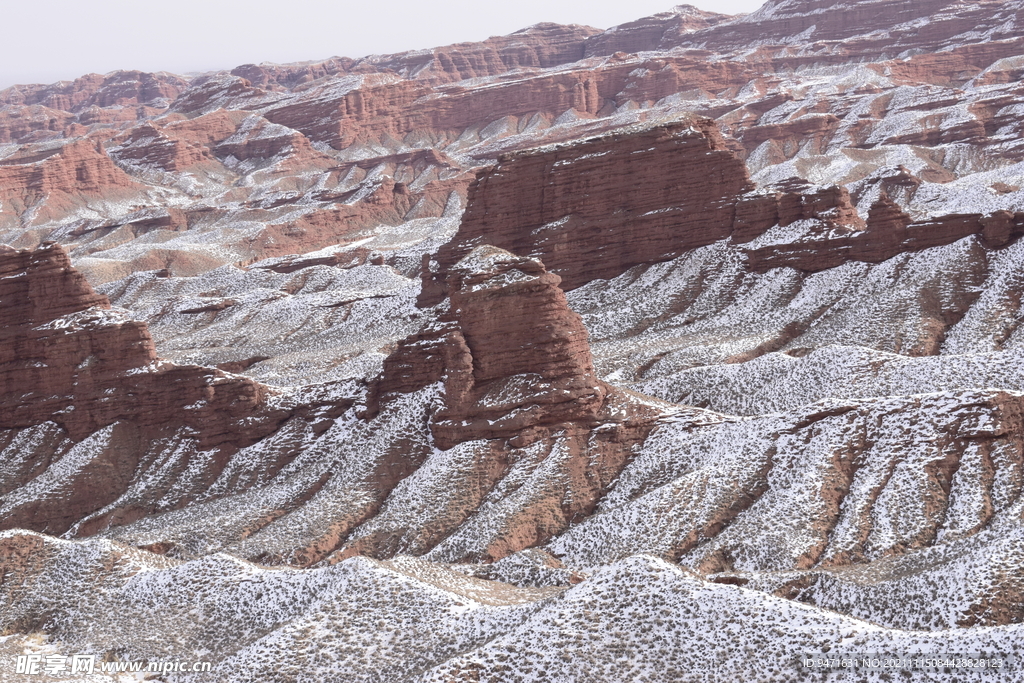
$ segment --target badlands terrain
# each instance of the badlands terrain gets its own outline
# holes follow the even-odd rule
[[[0,681],[138,680],[143,674],[101,673],[101,663],[208,661],[210,672],[151,674],[154,680],[419,682],[1024,681],[1024,2],[1016,0],[771,0],[753,14],[727,17],[685,5],[608,30],[541,23],[503,37],[406,53],[283,65],[263,64],[189,77],[128,71],[0,90]],[[18,657],[96,655],[95,673],[17,673]],[[910,658],[913,668],[807,669],[806,656]],[[996,670],[919,662],[987,658]]]

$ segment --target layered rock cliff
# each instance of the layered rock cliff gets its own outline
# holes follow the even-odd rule
[[[409,393],[440,381],[444,388],[444,405],[433,414],[431,428],[438,445],[447,449],[460,442],[483,438],[503,438],[518,446],[528,445],[542,435],[554,433],[569,424],[584,430],[603,425],[607,434],[617,422],[635,422],[639,416],[617,414],[609,395],[614,391],[596,377],[589,350],[587,332],[577,314],[571,311],[559,286],[561,278],[547,271],[538,259],[521,257],[485,244],[473,250],[450,269],[445,286],[447,311],[424,330],[401,342],[397,350],[384,363],[383,372],[373,391],[372,402],[379,403],[398,393]]]
[[[58,245],[47,244],[33,251],[0,251],[0,303],[6,316],[0,328],[0,426],[4,459],[2,526],[34,528],[60,534],[92,513],[103,509],[136,484],[140,472],[160,462],[161,442],[186,434],[195,435],[197,448],[210,456],[192,475],[201,479],[215,479],[231,454],[275,431],[291,412],[268,404],[269,390],[251,379],[209,368],[176,365],[159,359],[145,324],[111,308],[106,296],[97,294],[71,265],[67,254]],[[161,464],[181,476],[188,461]],[[29,447],[21,441],[34,430],[37,441]],[[121,516],[128,511],[111,509],[105,515]],[[144,514],[145,507],[127,515]]]
[[[883,192],[862,219],[844,187],[816,186],[796,178],[756,189],[743,163],[729,150],[711,119],[688,116],[681,121],[629,128],[575,142],[503,156],[496,166],[481,172],[469,190],[467,209],[455,237],[437,251],[431,272],[425,272],[421,305],[431,306],[443,298],[443,281],[454,264],[476,245],[485,242],[541,259],[562,278],[567,291],[595,280],[613,278],[636,266],[671,260],[682,254],[728,239],[740,246],[755,273],[786,266],[811,273],[834,268],[849,261],[882,262],[906,252],[946,245],[976,235],[991,249],[1005,246],[1024,234],[1024,212],[997,211],[987,214],[942,215],[915,222]]]

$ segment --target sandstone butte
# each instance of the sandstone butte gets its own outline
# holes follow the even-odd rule
[[[72,266],[67,254],[58,244],[46,244],[33,251],[0,250],[0,294],[6,318],[2,330],[0,420],[6,429],[19,429],[54,421],[74,442],[115,423],[130,425],[123,436],[77,475],[71,497],[38,506],[4,525],[46,529],[54,532],[115,500],[127,487],[146,445],[186,428],[198,434],[207,447],[219,449],[221,459],[274,431],[288,413],[266,406],[269,389],[250,379],[208,368],[176,365],[159,359],[145,324],[112,311],[107,297],[98,294]],[[38,475],[44,462],[26,462],[17,477],[27,481]]]
[[[468,205],[456,238],[441,247],[436,256],[437,276],[426,275],[421,302],[428,306],[438,302],[443,290],[434,282],[475,245],[488,243],[516,253],[537,257],[562,278],[566,291],[598,279],[611,279],[638,265],[670,260],[685,252],[726,239],[741,245],[751,244],[773,227],[786,228],[802,220],[800,238],[748,248],[750,268],[759,271],[786,266],[812,272],[835,267],[852,260],[881,263],[903,252],[950,244],[971,235],[978,235],[988,247],[1002,247],[1024,234],[1024,211],[940,216],[915,222],[884,194],[871,206],[866,221],[858,217],[845,187],[817,187],[796,179],[756,190],[743,163],[727,148],[713,121],[695,116],[688,120],[612,132],[584,140],[502,156],[494,168],[481,172],[469,189]]]

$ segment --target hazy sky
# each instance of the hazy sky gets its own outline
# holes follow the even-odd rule
[[[348,0],[90,0],[4,0],[2,14],[3,29],[0,33],[0,89],[16,83],[45,83],[72,79],[89,72],[104,73],[118,69],[161,70],[179,73],[229,68],[246,63],[299,61],[321,59],[337,55],[355,57],[429,47],[502,35],[541,21],[584,24],[604,28],[666,10],[676,3],[672,0],[516,0],[512,3],[483,0],[401,0],[352,2]],[[701,9],[731,14],[754,11],[763,0],[690,0]]]

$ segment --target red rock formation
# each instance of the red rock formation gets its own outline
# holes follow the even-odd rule
[[[617,52],[634,53],[667,49],[678,44],[686,35],[702,29],[706,29],[733,18],[727,15],[704,11],[691,5],[678,5],[670,11],[657,14],[620,25],[587,39],[586,44],[586,56],[610,55]]]
[[[296,64],[243,64],[231,70],[231,75],[241,78],[256,88],[268,90],[282,90],[323,78],[339,74],[351,73],[357,60],[346,57],[333,57],[326,60],[312,63]]]
[[[153,123],[147,122],[133,129],[125,137],[118,141],[119,145],[110,151],[111,156],[118,161],[149,168],[158,168],[165,171],[180,171],[213,158],[212,154],[207,148],[195,145],[185,141],[168,137]]]
[[[319,201],[335,201],[326,208],[308,211],[282,222],[269,222],[257,237],[249,239],[246,246],[255,260],[271,257],[305,253],[334,245],[342,245],[365,237],[365,229],[372,226],[401,224],[404,220],[442,215],[447,198],[453,192],[463,192],[470,179],[464,176],[447,181],[434,181],[428,184],[418,193],[410,193],[404,184],[384,175],[379,182],[367,188],[362,187],[343,193],[320,192],[315,195]],[[357,195],[360,201],[351,201]]]
[[[871,205],[865,229],[860,231],[838,231],[823,225],[809,230],[797,239],[779,240],[768,246],[753,245],[747,252],[749,265],[757,273],[780,267],[790,267],[810,272],[825,270],[849,261],[880,263],[905,252],[917,251],[949,244],[973,235],[990,248],[1002,247],[1024,235],[1024,213],[997,211],[990,215],[972,214],[941,216],[915,222],[884,194]]]
[[[13,105],[40,105],[73,113],[91,107],[124,107],[159,104],[161,100],[173,100],[189,86],[187,80],[179,76],[163,72],[149,73],[138,71],[116,71],[105,75],[89,74],[72,81],[62,81],[52,85],[15,85],[0,92],[0,104]]]
[[[4,194],[11,195],[26,193],[36,197],[54,192],[75,193],[94,193],[118,187],[129,187],[134,184],[131,178],[118,168],[98,145],[87,140],[76,140],[60,148],[58,152],[49,156],[41,164],[35,165],[35,159],[6,159],[0,162],[0,187]]]
[[[22,153],[0,160],[0,218],[6,219],[6,227],[31,225],[56,221],[81,208],[91,200],[100,199],[108,202],[129,199],[145,189],[119,168],[103,150],[101,142],[87,139],[77,139],[59,147],[25,148]],[[20,244],[37,244],[37,240],[31,239]]]
[[[684,252],[731,236],[739,243],[751,241],[775,225],[787,226],[799,220],[816,220],[820,231],[849,231],[864,227],[844,188],[815,186],[796,180],[755,193],[744,164],[729,151],[710,119],[691,117],[679,122],[626,129],[572,144],[505,156],[494,169],[482,173],[470,188],[469,203],[458,235],[437,253],[438,272],[426,279],[421,301],[425,306],[440,301],[441,285],[449,267],[475,245],[486,241],[515,253],[540,257],[562,280],[568,290],[596,279],[614,277],[636,265],[668,260]]]
[[[445,406],[433,416],[432,430],[441,448],[476,438],[529,438],[529,432],[539,427],[570,422],[593,423],[609,389],[595,376],[585,328],[577,314],[572,313],[559,287],[560,277],[547,272],[538,260],[518,258],[502,250],[487,246],[475,249],[450,271],[448,282],[450,314],[458,325],[447,337],[444,352],[446,362]]]
[[[24,143],[53,137],[55,133],[68,132],[67,137],[75,137],[88,132],[82,128],[95,124],[133,121],[159,113],[189,85],[185,78],[165,73],[147,73],[136,71],[118,71],[106,75],[90,74],[73,81],[64,81],[49,85],[15,85],[0,92],[0,104],[4,110],[0,115],[0,142],[18,141]]]
[[[799,179],[791,179],[771,186],[771,189],[779,191],[777,203],[778,209],[778,225],[785,227],[799,220],[817,219],[828,222],[832,226],[845,226],[851,228],[860,228],[865,225],[850,201],[849,192],[844,188],[837,186],[816,186]]]
[[[826,143],[840,126],[840,118],[830,113],[809,114],[796,119],[776,124],[758,125],[740,129],[737,133],[737,138],[749,154],[766,141],[796,141],[802,146],[813,145],[812,150],[816,153],[826,153],[827,149]]]
[[[34,426],[50,420],[60,424],[75,441],[121,419],[161,430],[188,425],[199,430],[210,447],[248,442],[256,433],[272,431],[283,416],[263,408],[268,389],[249,379],[225,374],[217,370],[195,366],[176,366],[158,359],[146,325],[111,310],[107,298],[94,292],[84,278],[72,268],[66,251],[51,242],[35,250],[0,252],[0,299],[6,316],[0,329],[0,429]],[[239,419],[256,417],[256,432],[240,431]]]
[[[426,81],[402,79],[392,73],[353,75],[341,82],[330,80],[321,86],[271,105],[263,115],[269,120],[303,132],[311,139],[342,149],[358,140],[400,138],[410,133],[427,130],[461,132],[467,128],[507,116],[530,117],[539,112],[557,116],[570,109],[592,115],[611,113],[622,102],[632,99],[655,100],[684,90],[703,89],[713,92],[742,87],[760,72],[760,67],[740,62],[707,60],[705,55],[684,55],[655,58],[642,63],[612,59],[606,64],[582,63],[578,69],[554,70],[526,78],[501,78],[485,87],[460,82],[434,85]],[[234,106],[245,106],[244,101],[266,99],[267,93],[223,79],[204,83],[204,87],[190,92],[174,106],[181,111],[200,110],[231,99]]]
[[[436,382],[444,383],[444,405],[432,416],[431,429],[440,448],[475,439],[505,439],[516,445],[529,443],[571,423],[584,431],[602,424],[637,421],[634,408],[617,417],[608,414],[615,390],[597,379],[590,354],[587,331],[578,315],[571,311],[559,286],[560,277],[548,272],[538,259],[518,257],[501,249],[485,245],[476,248],[448,271],[445,287],[449,310],[438,321],[403,341],[386,362],[370,393],[370,416],[396,395],[412,392]]]
[[[822,44],[833,41],[843,41],[845,56],[878,57],[911,47],[929,52],[934,51],[968,32],[988,33],[988,42],[1019,38],[1019,9],[1010,4],[983,2],[954,3],[949,0],[866,0],[838,5],[834,0],[770,0],[758,10],[737,21],[725,23],[682,36],[676,44],[720,51],[748,48],[752,44]]]
[[[796,178],[754,192],[744,164],[729,152],[710,119],[692,116],[684,121],[623,129],[572,144],[556,145],[503,156],[495,167],[483,171],[470,187],[468,206],[456,237],[437,252],[434,272],[425,272],[420,304],[427,307],[442,301],[450,268],[476,245],[488,242],[517,254],[541,258],[561,278],[566,289],[619,275],[635,265],[668,260],[684,252],[727,238],[745,246],[751,269],[761,272],[782,266],[813,272],[835,267],[849,260],[881,262],[901,253],[948,244],[973,234],[982,237],[988,245],[1002,246],[1021,235],[1024,214],[944,216],[914,223],[884,194],[872,207],[866,222],[860,218],[846,189],[835,186],[819,187]],[[917,180],[896,175],[888,186],[897,187]]]
[[[211,148],[233,135],[237,130],[242,121],[251,114],[244,111],[228,111],[221,108],[213,112],[192,118],[185,118],[178,114],[176,119],[171,116],[161,120],[167,122],[162,128],[165,135],[183,140],[199,146]]]
[[[377,69],[393,71],[403,76],[435,83],[453,82],[473,78],[499,75],[514,69],[549,68],[577,61],[585,57],[585,47],[591,37],[601,34],[601,30],[586,26],[540,23],[504,36],[493,37],[477,43],[460,43],[433,49],[359,60],[354,67],[372,64]]]
[[[712,120],[692,116],[682,121],[637,129],[625,129],[573,144],[504,156],[495,168],[481,175],[470,188],[468,206],[457,236],[437,253],[440,274],[445,272],[479,243],[486,242],[518,254],[538,256],[570,290],[594,279],[613,277],[638,264],[667,260],[685,251],[730,236],[738,197],[753,188],[743,163],[727,150]],[[437,300],[438,286],[424,289],[424,302]]]
[[[881,262],[898,253],[908,237],[908,227],[912,221],[908,215],[884,193],[871,205],[868,216],[868,230],[860,238],[852,256],[858,260],[873,262]]]
[[[435,48],[355,59],[336,57],[320,62],[293,65],[247,64],[232,70],[232,74],[245,79],[254,86],[271,90],[289,88],[330,76],[365,73],[393,72],[405,77],[436,84],[497,75],[514,69],[549,68],[583,59],[588,38],[602,33],[600,29],[584,26],[540,23],[504,36],[493,37],[483,41],[459,43]]]
[[[0,112],[0,143],[20,142],[29,135],[37,131],[47,131],[53,133],[59,133],[74,119],[73,115],[67,112],[50,108],[40,105],[33,105],[22,107],[11,106],[3,108]]]
[[[246,79],[235,76],[219,74],[198,77],[189,83],[189,88],[174,101],[171,108],[175,112],[187,112],[193,114],[210,114],[222,108],[220,104],[225,101],[232,101],[232,109],[245,109],[245,105],[239,106],[242,102],[266,102],[268,91],[255,87]]]
[[[515,458],[530,457],[551,459],[543,468],[551,479],[536,492],[511,504],[507,513],[496,513],[501,530],[482,549],[445,551],[467,561],[492,561],[545,541],[593,511],[598,501],[633,456],[635,445],[644,440],[663,411],[656,401],[640,398],[601,382],[595,374],[585,329],[579,316],[569,309],[557,275],[549,273],[537,259],[519,257],[486,244],[477,248],[451,268],[446,284],[450,305],[439,321],[404,340],[386,360],[382,372],[371,386],[366,417],[374,417],[399,397],[439,382],[443,388],[440,401],[431,407],[429,423],[436,447],[447,450],[467,441],[490,440],[477,459],[461,467],[456,482],[445,482],[446,517],[425,529],[408,529],[385,512],[354,534],[329,560],[335,562],[355,554],[386,556],[402,551],[426,552],[462,526],[492,488],[512,471]],[[409,468],[407,454],[378,466],[379,480],[394,486],[393,472]],[[531,446],[532,457],[515,450]]]

